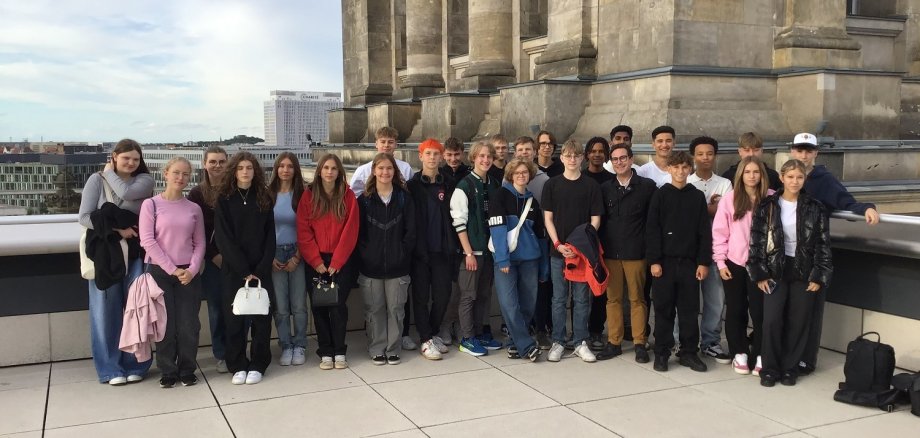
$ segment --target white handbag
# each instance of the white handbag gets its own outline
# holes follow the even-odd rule
[[[232,306],[233,315],[268,315],[270,304],[269,292],[261,286],[261,280],[258,280],[257,287],[253,288],[249,286],[251,280],[245,282],[243,287],[239,288],[235,296]]]
[[[527,199],[517,225],[506,234],[507,238],[509,253],[514,252],[517,246],[520,230],[526,220],[527,214],[529,212],[533,197]],[[494,253],[495,249],[491,235],[487,245],[490,251]]]
[[[86,240],[87,228],[84,227],[79,242],[80,268],[81,277],[87,280],[95,280],[95,268],[93,260],[89,258],[86,252]],[[114,203],[114,196],[113,191],[110,186],[100,174],[103,185],[105,195],[107,202]],[[120,241],[124,263],[127,269],[128,263],[127,259],[128,249],[127,243],[123,238]]]

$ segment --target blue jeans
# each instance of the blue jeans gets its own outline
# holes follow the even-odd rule
[[[565,262],[563,258],[551,257],[551,274],[553,286],[552,306],[553,342],[564,344],[566,336],[566,323],[567,317],[566,312],[569,290],[571,289],[573,304],[572,316],[573,324],[573,344],[577,345],[588,338],[588,321],[591,302],[587,283],[566,281],[563,272]]]
[[[272,279],[274,287],[276,310],[274,315],[275,323],[279,338],[279,345],[283,348],[306,347],[307,314],[306,297],[306,281],[304,263],[301,261],[293,272],[282,271],[278,272],[272,271]],[[276,246],[275,259],[283,263],[287,262],[298,250],[295,244],[285,244]],[[291,335],[291,320],[293,315],[293,332]]]
[[[536,343],[529,333],[529,324],[534,314],[536,304],[538,285],[538,259],[529,261],[511,262],[508,274],[502,272],[496,264],[495,269],[495,284],[502,315],[510,333],[511,338],[521,357],[535,347]]]
[[[217,360],[223,360],[225,356],[225,323],[221,308],[223,289],[223,279],[219,267],[210,260],[205,260],[205,266],[204,271],[201,276],[202,291],[207,301],[208,314],[211,339],[211,347],[213,355]]]
[[[141,363],[137,362],[134,353],[126,353],[119,350],[119,344],[124,310],[130,284],[143,273],[143,264],[140,258],[128,261],[128,273],[122,281],[104,290],[98,290],[94,280],[88,280],[89,302],[89,311],[91,343],[91,350],[99,381],[105,383],[116,377],[125,377],[129,375],[145,376],[152,363],[152,359]]]
[[[701,282],[702,302],[702,315],[700,325],[701,342],[700,347],[705,348],[720,343],[721,339],[722,311],[724,303],[724,290],[717,264],[713,263],[710,267],[708,276]]]

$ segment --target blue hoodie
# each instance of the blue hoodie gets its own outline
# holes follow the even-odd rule
[[[539,274],[541,280],[548,278],[548,255],[542,211],[538,202],[529,190],[522,194],[518,193],[511,183],[505,182],[502,187],[491,193],[492,199],[489,210],[489,219],[490,231],[495,248],[494,259],[495,266],[500,269],[511,266],[511,262],[519,261],[541,260]],[[527,214],[519,234],[517,246],[514,252],[509,254],[507,243],[507,233],[518,224],[522,211],[527,199],[532,199],[530,210]]]
[[[876,208],[875,204],[857,202],[855,199],[837,179],[828,171],[824,165],[815,165],[813,169],[807,176],[803,187],[804,191],[823,204],[831,213],[835,210],[846,210],[851,211],[857,214],[864,215],[867,209],[872,208]]]

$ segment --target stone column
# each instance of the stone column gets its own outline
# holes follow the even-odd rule
[[[849,37],[845,29],[846,9],[846,2],[839,0],[785,0],[785,11],[784,28],[774,39],[774,68],[805,67],[838,68],[860,68],[862,63],[859,43]]]
[[[534,74],[536,79],[553,78],[567,76],[576,76],[580,78],[592,78],[596,77],[597,50],[592,37],[597,31],[594,27],[592,17],[596,15],[596,2],[588,0],[554,0],[549,2],[548,31],[548,44],[543,54],[535,60],[536,66]]]
[[[897,8],[898,14],[907,17],[903,34],[903,38],[905,42],[906,69],[908,76],[920,77],[920,0],[900,0]]]
[[[471,90],[490,90],[499,86],[513,83],[515,79],[515,70],[512,62],[513,56],[512,19],[512,2],[508,0],[469,0],[469,52],[470,66],[463,72],[462,89]]]
[[[389,8],[389,2],[373,0],[342,0],[343,22],[343,46],[344,78],[346,95],[345,102],[346,106],[359,106],[387,100],[392,96],[393,72],[391,29],[391,16]]]
[[[442,0],[406,0],[407,58],[407,78],[401,86],[403,97],[417,98],[435,94],[444,87],[444,82],[442,64]]]

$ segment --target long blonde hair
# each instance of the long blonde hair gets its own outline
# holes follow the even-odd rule
[[[312,194],[311,217],[315,219],[327,214],[332,214],[336,219],[340,221],[344,220],[346,213],[344,198],[347,185],[346,180],[345,169],[340,159],[336,154],[328,153],[318,160],[314,176],[312,181],[308,187]],[[331,195],[324,189],[321,174],[322,169],[326,162],[331,160],[334,161],[337,168],[338,172]]]

